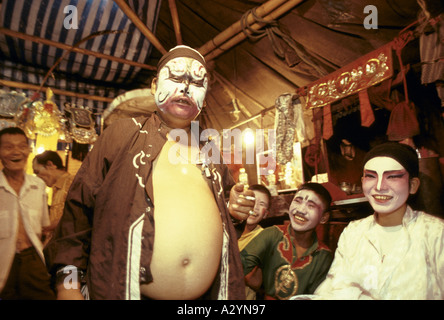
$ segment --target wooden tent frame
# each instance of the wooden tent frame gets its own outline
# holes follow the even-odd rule
[[[141,68],[155,71],[157,67],[129,60],[108,55],[98,52],[71,46],[58,42],[18,32],[5,28],[0,28],[0,33],[13,37],[79,53],[130,65]],[[241,22],[238,21],[202,46],[199,50],[206,58],[208,61],[213,59],[235,46],[246,38],[241,26]],[[257,8],[256,14],[266,21],[270,21],[282,15],[304,0],[269,0]],[[113,0],[127,16],[150,42],[153,46],[164,55],[167,51],[156,37],[140,19],[124,0]],[[176,5],[175,0],[169,0],[169,5],[176,37],[177,44],[182,44],[182,40],[179,17]],[[80,94],[58,89],[52,89],[55,94],[78,97],[98,101],[111,102],[113,99],[92,95]],[[0,80],[0,84],[10,87],[24,89],[39,91],[39,86],[31,84],[13,81]],[[252,30],[257,30],[263,27],[266,23],[254,23],[254,16],[250,13],[246,20]]]

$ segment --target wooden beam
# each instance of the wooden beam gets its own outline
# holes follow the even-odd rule
[[[242,31],[241,21],[237,21],[211,40],[206,43],[198,50],[204,56],[209,54],[213,50],[220,46],[227,41],[237,34]],[[256,9],[256,14],[261,17],[266,15],[288,0],[269,0]],[[249,26],[254,22],[254,16],[250,13],[246,19]]]
[[[156,48],[163,54],[167,53],[167,50],[164,48],[156,37],[140,19],[137,15],[128,5],[124,0],[114,0],[114,1],[120,8],[125,14],[136,26],[142,33],[148,39],[152,45]]]
[[[211,52],[203,53],[199,50],[205,57],[206,61],[209,61],[214,59],[221,54],[230,49],[245,39],[246,39],[246,36],[242,30],[238,33],[234,34],[231,32],[226,36],[231,35],[231,38],[224,43],[220,44],[218,47],[214,48]],[[266,21],[271,21],[276,19],[290,10],[295,6],[305,0],[288,0],[281,6],[269,14],[261,18]],[[267,24],[262,22],[260,23],[255,23],[248,26],[253,30],[258,30]],[[216,38],[212,39],[208,43],[215,41]],[[240,24],[240,20],[238,23]]]
[[[61,49],[92,56],[113,61],[120,63],[155,71],[157,68],[154,66],[148,65],[133,61],[104,54],[68,45],[50,40],[43,38],[18,32],[1,27],[0,28],[0,33],[13,37],[34,42],[46,45],[55,47]]]
[[[77,93],[70,91],[63,90],[50,87],[53,93],[59,95],[70,96],[85,99],[111,103],[110,102],[115,98],[110,98],[104,97],[85,94]],[[30,84],[6,80],[0,80],[0,85],[15,88],[25,89],[30,90],[34,90],[38,92],[42,90],[46,91],[46,87],[41,88],[39,85]]]
[[[177,8],[175,0],[169,0],[169,6],[172,18],[172,20],[176,37],[176,41],[178,45],[184,44],[183,43],[182,37],[181,35],[179,18],[177,10]]]

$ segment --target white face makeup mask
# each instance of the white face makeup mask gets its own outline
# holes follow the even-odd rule
[[[362,185],[363,191],[373,209],[378,213],[383,214],[388,214],[394,212],[405,204],[409,196],[410,192],[409,174],[405,168],[398,162],[392,158],[388,157],[376,157],[369,160],[364,167],[364,173],[362,181]]]
[[[169,114],[174,117],[182,119],[194,119],[201,111],[203,106],[208,84],[207,72],[204,66],[198,61],[191,58],[179,57],[168,61],[158,74],[157,87],[155,94],[155,101],[161,112]]]
[[[302,189],[296,193],[294,197],[290,206],[289,211],[290,222],[293,229],[298,232],[303,232],[313,230],[320,222],[323,216],[324,206],[319,196],[312,190]]]

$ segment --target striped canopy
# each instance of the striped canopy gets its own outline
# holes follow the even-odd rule
[[[113,0],[3,0],[0,9],[0,27],[39,39],[46,39],[58,43],[141,63],[146,63],[153,46],[148,40],[122,11]],[[0,67],[1,79],[58,89],[79,94],[102,97],[103,101],[78,97],[54,94],[55,101],[63,111],[63,104],[67,102],[90,108],[96,113],[102,112],[113,98],[129,90],[149,86],[150,72],[139,67],[73,51],[29,40],[0,33]],[[155,32],[161,0],[128,0],[128,5],[151,31]],[[21,89],[30,97],[34,94],[35,90]],[[45,100],[45,90],[40,94]],[[52,73],[47,73],[57,64]]]

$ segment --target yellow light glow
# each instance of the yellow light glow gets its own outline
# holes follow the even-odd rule
[[[253,131],[251,129],[247,129],[244,134],[244,136],[243,138],[246,145],[251,145],[253,144],[255,139]]]
[[[38,134],[36,135],[35,150],[36,154],[39,154],[47,150],[57,151],[57,144],[59,135],[57,134],[52,135],[48,136]]]

